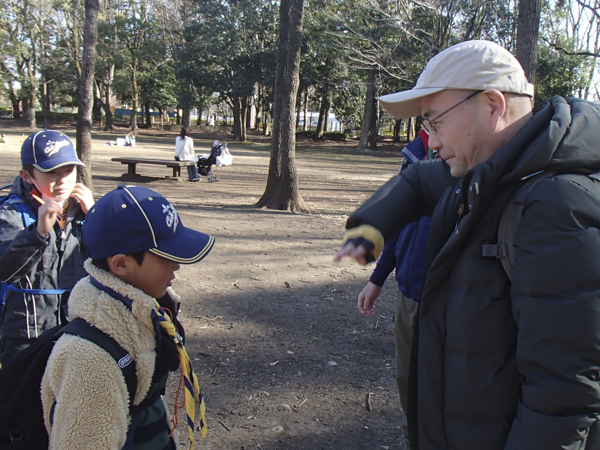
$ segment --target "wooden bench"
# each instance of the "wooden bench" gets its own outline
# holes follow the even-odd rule
[[[128,169],[127,173],[131,175],[136,175],[136,164],[144,164],[161,165],[173,168],[173,177],[181,177],[181,167],[192,166],[196,164],[194,161],[182,161],[170,160],[156,159],[144,158],[122,157],[115,157],[110,160],[128,165]]]

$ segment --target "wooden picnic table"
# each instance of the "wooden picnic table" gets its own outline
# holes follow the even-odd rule
[[[128,169],[127,173],[134,175],[136,174],[136,168],[137,164],[142,164],[161,165],[173,168],[173,177],[181,177],[181,167],[192,166],[196,164],[194,161],[182,161],[159,159],[127,157],[114,157],[110,160],[128,165]]]

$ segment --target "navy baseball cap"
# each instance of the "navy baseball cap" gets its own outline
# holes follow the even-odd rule
[[[75,165],[86,166],[78,159],[74,144],[69,137],[59,131],[49,130],[43,130],[32,134],[26,138],[22,145],[21,152],[21,161],[23,166],[32,166],[42,172],[49,172],[61,167],[69,165]]]
[[[129,254],[143,251],[147,251],[167,260],[182,264],[189,264],[201,261],[210,251],[214,244],[214,237],[185,227],[171,203],[155,191],[143,187],[122,185],[99,199],[87,214],[83,228],[83,242],[89,256],[97,260],[120,254]]]

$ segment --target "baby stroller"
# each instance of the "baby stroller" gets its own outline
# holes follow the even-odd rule
[[[210,154],[206,154],[199,157],[197,163],[198,170],[200,175],[206,176],[209,183],[217,182],[221,179],[212,171],[212,166],[216,164],[220,166],[218,158],[220,158],[224,153],[229,154],[226,143],[221,143],[217,140],[213,143]]]

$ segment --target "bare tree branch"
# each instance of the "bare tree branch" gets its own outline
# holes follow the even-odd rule
[[[551,42],[548,38],[542,37],[542,38],[549,46],[562,53],[569,56],[578,56],[589,57],[600,58],[600,53],[593,52],[587,51],[572,51],[567,49],[555,42]]]

